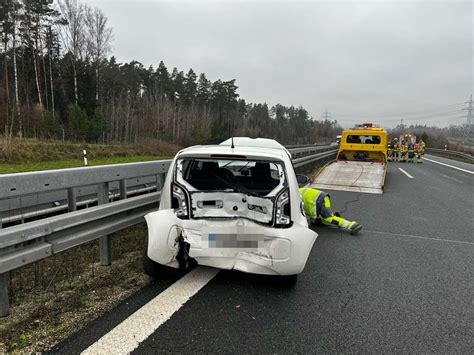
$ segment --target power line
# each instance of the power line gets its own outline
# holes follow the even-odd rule
[[[388,118],[395,117],[408,116],[431,113],[441,113],[445,111],[450,111],[456,106],[460,107],[464,103],[462,102],[455,103],[446,105],[432,107],[424,109],[420,109],[415,111],[404,111],[394,114],[369,114],[372,116],[377,116],[377,118]],[[336,113],[335,115],[339,117],[348,116],[352,117],[357,116],[370,116],[366,114],[358,114],[350,113],[352,114],[342,113]],[[399,121],[399,117],[395,120]]]
[[[325,120],[329,120],[327,119],[331,118],[331,116],[330,111],[329,113],[326,107],[325,113],[324,111],[322,114],[322,115]]]
[[[464,103],[470,105],[466,108],[461,109],[463,110],[467,110],[466,123],[466,128],[464,132],[464,138],[466,138],[470,137],[471,132],[472,118],[473,102],[472,98],[472,94],[470,95],[470,99],[468,102],[464,102]]]
[[[385,119],[381,120],[381,117],[377,117],[373,119],[367,118],[363,120],[373,121],[394,122],[400,122],[400,120],[407,121],[416,121],[430,119],[434,117],[439,117],[439,119],[455,118],[454,115],[458,115],[462,111],[458,109],[458,110],[451,111],[442,113],[432,114],[421,115],[413,117],[407,117],[404,115],[398,115],[399,118],[391,119]],[[345,122],[360,122],[361,120],[353,119],[337,119],[338,121]]]

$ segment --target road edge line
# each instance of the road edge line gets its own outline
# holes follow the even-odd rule
[[[422,159],[433,163],[434,163],[449,167],[454,169],[469,173],[470,174],[474,174],[474,171],[472,171],[465,169],[454,166],[444,163],[434,160],[428,158],[424,158]]]
[[[102,337],[97,341],[82,352],[81,354],[127,354],[131,352],[136,348],[163,324],[193,296],[215,277],[220,270],[208,267],[200,266],[188,273],[131,315]]]

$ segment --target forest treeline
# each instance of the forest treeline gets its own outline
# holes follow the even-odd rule
[[[120,63],[111,55],[113,32],[104,13],[99,8],[92,8],[76,0],[2,0],[0,7],[1,39],[0,59],[4,66],[0,73],[0,128],[9,137],[34,137],[110,143],[135,143],[150,139],[159,139],[181,145],[218,142],[231,136],[272,137],[285,144],[302,144],[334,140],[341,130],[336,121],[318,121],[313,119],[303,107],[277,105],[270,107],[265,103],[249,103],[239,96],[235,79],[210,81],[204,73],[198,74],[191,69],[183,71],[176,68],[168,69],[162,61],[155,67],[145,67],[139,62]]]

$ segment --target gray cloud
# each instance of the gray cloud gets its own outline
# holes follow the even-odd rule
[[[317,119],[326,108],[345,126],[350,126],[354,121],[371,120],[387,126],[393,126],[402,118],[408,123],[447,125],[451,123],[462,123],[462,104],[473,90],[473,6],[471,1],[389,1],[273,2],[266,1],[184,2],[86,0],[90,4],[100,7],[108,16],[115,33],[114,52],[119,61],[137,60],[146,65],[157,65],[162,59],[168,67],[175,66],[184,71],[191,67],[198,72],[205,72],[211,80],[236,78],[240,95],[250,102],[265,102],[269,104],[302,105]]]

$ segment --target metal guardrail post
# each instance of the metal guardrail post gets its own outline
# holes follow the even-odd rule
[[[119,181],[120,197],[120,199],[126,199],[127,197],[127,183],[125,179],[123,179]]]
[[[6,316],[10,314],[9,300],[8,295],[8,288],[9,274],[10,273],[6,272],[4,273],[0,273],[0,317],[2,317]]]
[[[9,300],[8,295],[8,288],[9,274],[10,273],[6,272],[4,273],[0,273],[0,317],[2,317],[6,316],[10,314]],[[2,229],[1,220],[0,221],[0,230]]]
[[[99,243],[100,257],[100,261],[101,265],[105,266],[109,266],[111,263],[111,238],[110,234],[100,238]],[[108,182],[98,184],[98,205],[104,204],[109,202],[108,192]]]
[[[164,182],[166,175],[167,174],[161,173],[156,175],[156,183],[157,191],[159,191],[163,188]]]
[[[77,210],[77,196],[76,189],[73,187],[67,189],[68,195],[68,208],[69,212],[72,212]]]

